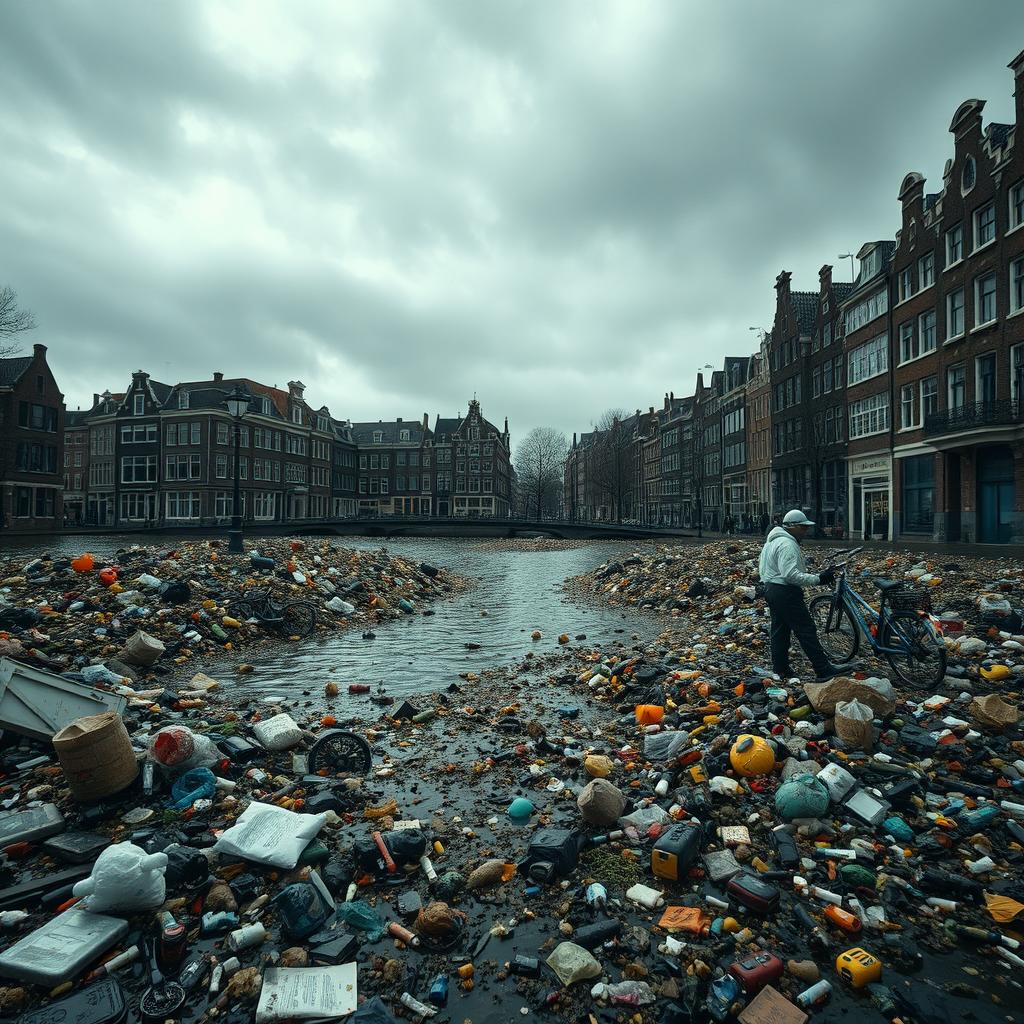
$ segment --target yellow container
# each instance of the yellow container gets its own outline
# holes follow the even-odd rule
[[[836,960],[836,969],[840,976],[854,989],[860,989],[880,979],[882,967],[880,961],[861,947],[854,947],[840,954]]]

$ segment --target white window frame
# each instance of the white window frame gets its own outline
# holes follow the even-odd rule
[[[912,383],[901,386],[900,395],[900,430],[907,430],[917,429],[920,425],[920,420],[915,417],[915,387]],[[909,407],[909,416],[906,414]]]
[[[932,398],[933,412],[937,411],[938,407],[938,384],[936,375],[920,380],[920,420],[923,425],[927,415],[926,408],[926,398]],[[925,387],[929,382],[934,385],[934,391],[928,394],[925,391]]]
[[[945,264],[944,269],[948,269],[957,265],[962,262],[964,249],[963,230],[962,222],[953,226],[945,232],[944,238],[945,244]],[[951,259],[951,247],[950,240],[954,232],[959,232],[959,245],[960,255],[955,259]]]
[[[935,267],[934,252],[929,252],[918,259],[918,290],[920,291],[933,285],[935,281]],[[930,266],[926,262],[930,260]]]
[[[876,336],[851,350],[848,357],[847,368],[847,386],[858,384],[888,372],[889,343],[888,334],[884,333]]]
[[[947,396],[947,400],[946,405],[948,411],[965,407],[966,403],[966,368],[964,363],[960,363],[946,368]],[[952,374],[956,371],[963,375],[961,381],[963,393],[963,402],[957,406],[953,404],[953,400]]]
[[[181,390],[178,394],[178,409],[183,409],[181,410],[189,409],[189,397],[190,393],[186,390]]]
[[[383,442],[383,431],[373,431],[373,443],[377,444]]]
[[[1008,369],[1011,399],[1018,402],[1024,399],[1024,395],[1021,394],[1021,384],[1024,380],[1024,342],[1011,346],[1008,355]]]
[[[937,345],[937,319],[935,310],[931,308],[918,315],[917,322],[918,356],[922,357],[936,351]],[[931,317],[931,343],[926,349],[925,344],[926,333],[923,325],[924,319],[929,316]]]
[[[913,266],[909,266],[901,270],[898,277],[898,282],[899,298],[901,302],[910,298],[915,294],[914,287],[914,270]]]
[[[852,440],[888,432],[890,428],[890,407],[888,391],[883,391],[850,403],[848,417],[849,427],[848,438]]]
[[[165,493],[165,520],[188,521],[200,519],[200,491],[174,491]],[[187,506],[187,514],[182,513],[183,505]]]
[[[945,325],[946,331],[945,344],[963,337],[965,333],[966,327],[965,289],[961,287],[948,292],[945,297],[946,309]],[[955,333],[950,333],[951,322],[952,318],[952,309],[951,300],[957,295],[961,296],[960,311],[961,322],[960,330]]]
[[[975,322],[974,329],[984,328],[996,322],[998,306],[997,297],[998,282],[997,275],[994,271],[977,276],[974,280],[974,306]],[[982,320],[982,298],[981,285],[983,281],[992,281],[991,299],[992,303],[992,315],[986,319]]]
[[[1008,189],[1008,233],[1017,229],[1024,225],[1024,179],[1021,179]]]
[[[972,254],[986,248],[995,242],[998,236],[997,229],[997,220],[995,202],[993,201],[974,211],[972,219],[972,239],[973,245]],[[992,237],[986,241],[979,242],[982,215],[991,210],[992,216]]]
[[[145,415],[145,395],[140,392],[133,393],[133,416]]]
[[[912,319],[899,325],[899,361],[897,365],[903,365],[916,359],[919,353],[919,343],[916,320]]]
[[[1024,254],[1010,262],[1008,271],[1009,275],[1009,306],[1011,315],[1024,311]],[[1017,303],[1017,296],[1019,290],[1021,302]]]
[[[979,406],[984,400],[982,396],[980,368],[982,361],[990,360],[993,368],[993,390],[992,401],[994,402],[998,393],[998,354],[994,349],[978,354],[974,357],[975,380],[975,401]]]

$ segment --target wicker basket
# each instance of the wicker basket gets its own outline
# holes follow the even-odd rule
[[[931,594],[928,590],[911,589],[892,591],[887,597],[890,608],[894,611],[932,611]]]

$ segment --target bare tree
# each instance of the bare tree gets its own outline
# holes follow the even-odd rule
[[[565,435],[552,427],[534,427],[517,446],[515,460],[517,499],[521,512],[527,515],[533,514],[538,520],[556,515],[560,506],[563,483],[563,471],[568,452],[568,443]]]
[[[633,443],[631,415],[622,409],[608,409],[601,417],[596,427],[596,441],[592,458],[591,470],[595,492],[610,508],[615,521],[621,523],[624,512],[630,511],[633,488],[635,484],[635,447]]]
[[[0,290],[0,357],[9,356],[18,351],[19,347],[15,342],[7,341],[18,334],[35,328],[36,324],[32,312],[18,307],[17,294],[10,286],[2,286]]]

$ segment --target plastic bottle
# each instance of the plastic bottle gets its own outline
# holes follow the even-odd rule
[[[797,1005],[804,1009],[823,1004],[829,997],[832,991],[832,987],[829,981],[822,979],[797,995],[795,1001]]]
[[[400,998],[402,1004],[417,1014],[423,1017],[431,1017],[435,1016],[437,1012],[437,1008],[424,1004],[417,1000],[408,992],[404,992]]]

